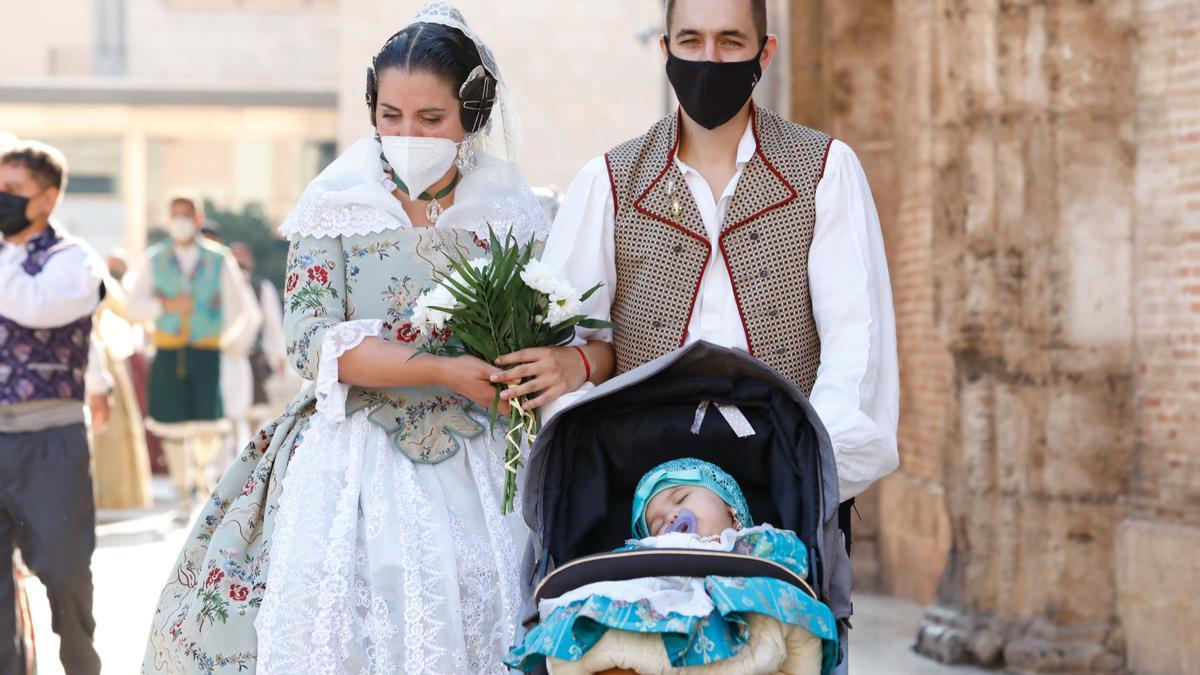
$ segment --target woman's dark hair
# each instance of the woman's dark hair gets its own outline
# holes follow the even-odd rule
[[[372,125],[376,125],[376,111],[378,96],[378,74],[389,68],[397,68],[408,71],[424,71],[441,78],[450,84],[455,97],[459,99],[462,125],[468,133],[480,130],[487,122],[496,99],[496,80],[482,67],[482,60],[474,42],[458,29],[436,23],[414,23],[392,36],[373,59],[372,66],[368,68],[366,98]],[[467,79],[477,67],[482,74],[467,84]]]

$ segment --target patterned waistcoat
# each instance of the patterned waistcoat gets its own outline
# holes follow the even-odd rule
[[[36,329],[25,327],[6,317],[0,315],[0,406],[43,400],[62,399],[83,401],[85,397],[84,376],[87,365],[92,316],[88,315],[64,326],[47,329]],[[51,257],[76,245],[50,228],[26,244],[28,256],[23,264],[23,271],[31,276],[40,276]]]
[[[227,249],[201,237],[196,240],[200,255],[199,261],[190,278],[185,277],[179,265],[171,242],[160,242],[148,250],[147,254],[154,277],[154,293],[161,298],[171,298],[189,292],[193,299],[193,310],[186,314],[165,311],[156,321],[154,343],[158,348],[181,349],[188,346],[206,349],[218,349],[223,325],[221,297],[222,272]]]
[[[743,171],[718,238],[751,354],[785,374],[806,395],[812,392],[820,359],[820,341],[813,315],[808,282],[808,257],[816,221],[815,195],[832,139],[821,133],[789,122],[768,109],[753,107],[751,121],[758,149]],[[677,114],[659,122],[644,136],[619,146],[605,155],[613,187],[617,284],[611,311],[618,372],[625,372],[683,346],[704,271],[713,258],[709,235],[675,157],[679,147]]]

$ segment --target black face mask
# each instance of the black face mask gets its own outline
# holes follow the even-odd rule
[[[9,193],[0,192],[0,236],[7,237],[15,236],[29,227],[33,222],[25,215],[30,199]]]
[[[752,60],[741,62],[688,61],[678,58],[668,49],[667,75],[684,110],[690,118],[702,126],[711,130],[721,126],[733,119],[749,100],[762,75],[761,58],[767,41],[764,37],[760,51]]]

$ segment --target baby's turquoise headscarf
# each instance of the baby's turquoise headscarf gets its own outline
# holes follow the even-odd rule
[[[753,523],[746,500],[738,484],[730,475],[714,464],[693,458],[684,458],[666,462],[648,472],[640,481],[635,491],[632,518],[633,538],[640,539],[650,536],[645,518],[645,512],[650,501],[659,493],[674,486],[689,485],[704,487],[714,492],[733,509],[739,526],[743,528],[753,527]]]

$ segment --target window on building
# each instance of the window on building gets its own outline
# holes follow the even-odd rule
[[[42,141],[59,149],[66,158],[68,166],[67,195],[118,196],[121,188],[122,158],[122,147],[121,140],[117,138],[76,139],[64,138],[43,138]]]

